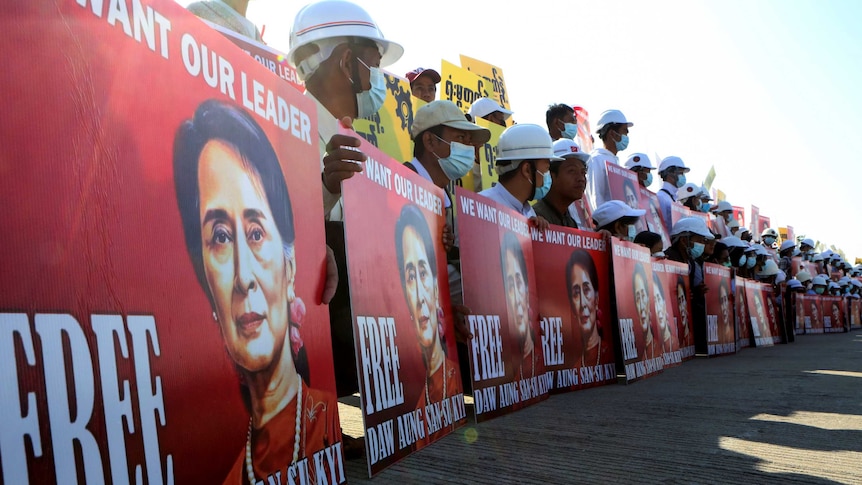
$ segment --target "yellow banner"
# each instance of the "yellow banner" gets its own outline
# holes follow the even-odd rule
[[[461,54],[460,57],[461,66],[469,71],[474,73],[481,77],[490,84],[490,86],[493,91],[491,97],[505,109],[510,109],[510,103],[502,69],[491,64]]]
[[[476,74],[442,59],[441,66],[441,76],[442,78],[439,91],[440,99],[446,99],[452,101],[461,108],[464,113],[468,112],[470,107],[475,100],[484,97],[492,97],[492,91],[491,84]]]
[[[413,103],[420,100],[412,96],[407,80],[385,71],[387,94],[383,106],[376,114],[369,118],[361,118],[354,120],[353,126],[356,133],[388,155],[398,161],[403,162],[411,160],[413,148],[409,130],[412,125],[415,109]]]
[[[476,190],[478,191],[487,189],[493,186],[498,180],[498,175],[495,169],[495,163],[497,152],[497,146],[499,139],[505,128],[487,120],[481,118],[475,121],[480,126],[489,129],[491,133],[491,138],[483,146],[479,147],[479,163],[475,168],[474,173],[478,172],[475,180],[479,180],[479,185]]]

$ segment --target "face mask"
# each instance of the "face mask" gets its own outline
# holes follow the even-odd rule
[[[564,128],[561,132],[561,137],[568,139],[573,139],[577,136],[578,132],[578,128],[577,124],[571,123],[564,123]]]
[[[652,253],[651,256],[657,258],[665,258],[666,256],[666,255],[663,251],[659,251],[659,252]]]
[[[635,238],[637,232],[636,231],[636,226],[634,225],[628,225],[627,228],[628,237],[628,241],[633,241]]]
[[[738,266],[740,268],[746,265],[746,263],[747,259],[745,255],[742,255],[739,261]]]
[[[686,178],[685,174],[679,174],[677,179],[676,186],[678,188],[680,188],[686,184]]]
[[[438,136],[437,138],[450,146],[450,156],[442,158],[437,157],[441,168],[450,181],[459,179],[468,174],[474,163],[474,159],[475,153],[473,147],[457,142],[448,142]]]
[[[773,237],[767,236],[769,237],[764,237],[763,240],[767,245],[771,245],[775,242],[775,238]]]
[[[696,242],[695,241],[689,251],[691,257],[695,259],[699,258],[703,253],[705,248],[705,244]]]
[[[820,287],[816,288],[814,289],[816,290],[814,290],[816,294],[821,295],[824,293],[825,289],[826,288]]]
[[[708,211],[712,208],[712,204],[707,202],[707,203],[702,204],[701,207],[702,212],[710,212]]]
[[[751,257],[751,258],[747,260],[746,267],[750,269],[754,267],[756,264],[756,257]]]
[[[615,144],[617,151],[622,151],[626,149],[628,145],[629,141],[629,139],[627,135],[623,134],[619,136],[621,137],[619,141],[615,142]]]
[[[535,190],[534,200],[541,200],[546,196],[549,191],[552,182],[550,172],[549,170],[543,173],[542,173],[537,170],[535,171],[543,176],[543,185],[540,187],[536,187]]]
[[[725,261],[727,262],[722,263],[722,265],[728,268],[732,267],[731,263],[729,261]]]
[[[653,176],[651,172],[649,173],[648,173],[645,182],[644,180],[644,185],[647,187],[651,185],[653,181]]]
[[[364,118],[372,116],[382,107],[386,97],[386,93],[385,78],[379,68],[367,66],[361,59],[357,58],[358,61],[369,70],[371,89],[356,94],[358,112],[357,117]]]

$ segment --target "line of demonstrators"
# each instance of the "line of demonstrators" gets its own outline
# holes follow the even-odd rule
[[[552,240],[562,228],[575,229],[581,247],[555,264],[565,270],[565,297],[577,328],[577,367],[597,370],[575,375],[557,374],[551,387],[566,388],[561,382],[615,381],[618,373],[630,380],[698,354],[735,353],[739,346],[792,342],[796,334],[859,325],[862,269],[808,238],[782,238],[776,228],[741,224],[730,201],[714,201],[706,188],[685,178],[691,168],[677,155],[655,160],[643,152],[624,156],[634,124],[620,110],[610,109],[600,114],[593,134],[584,133],[577,106],[553,103],[546,112],[546,126],[511,123],[512,112],[488,97],[476,100],[466,113],[450,100],[436,100],[440,74],[432,69],[418,68],[406,74],[414,96],[428,103],[415,112],[410,130],[414,157],[403,165],[445,192],[445,225],[432,236],[421,211],[405,209],[398,222],[397,249],[401,284],[422,348],[427,380],[421,404],[459,393],[452,379],[458,376],[467,395],[475,383],[477,325],[461,283],[462,255],[454,185],[477,168],[479,150],[491,137],[490,130],[476,123],[480,118],[505,128],[496,145],[496,184],[479,191],[476,200],[489,200],[526,218],[534,239]],[[382,69],[400,59],[404,48],[385,37],[364,8],[344,0],[324,0],[303,7],[294,20],[287,57],[305,84],[307,96],[317,104],[320,167],[329,254],[327,292],[338,397],[348,396],[360,391],[343,224],[345,207],[341,183],[363,171],[367,157],[359,148],[360,138],[340,132],[356,118],[370,117],[380,109],[387,95]],[[530,287],[543,292],[543,271],[528,269],[534,256],[525,257],[518,242],[503,237],[498,252],[509,317],[514,318],[521,379],[553,364],[554,321],[531,307]],[[443,313],[426,299],[438,292],[438,280],[447,279],[458,355],[447,355],[439,332]],[[244,18],[248,1],[226,2],[232,8],[208,19],[252,38],[260,35]],[[237,461],[235,474],[254,482],[256,473],[250,464],[254,433],[250,424],[247,459]],[[444,247],[447,274],[438,271],[431,236]],[[345,435],[344,447],[347,457],[362,455],[364,444]],[[631,318],[624,318],[623,296],[631,300]],[[662,185],[655,194],[648,189],[657,173]],[[215,2],[197,2],[189,8],[202,17],[202,5]],[[299,378],[294,393],[307,392]],[[214,304],[218,310],[219,294],[213,290]],[[607,259],[596,261],[597,252]]]

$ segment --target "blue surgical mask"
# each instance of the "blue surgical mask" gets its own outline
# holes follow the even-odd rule
[[[650,171],[647,175],[646,179],[644,182],[645,186],[648,187],[652,184],[653,180],[653,176],[651,172]]]
[[[774,237],[768,236],[766,237],[764,237],[763,240],[766,245],[772,245],[775,241],[776,240]]]
[[[621,137],[619,141],[615,142],[615,144],[617,151],[622,151],[626,149],[628,145],[629,141],[629,139],[627,135],[623,134],[619,136]]]
[[[634,241],[635,237],[637,233],[635,225],[628,225],[627,227],[627,231],[628,241]]]
[[[821,295],[824,293],[825,289],[826,288],[820,287],[818,287],[814,289],[814,290],[816,294]]]
[[[677,180],[676,185],[677,189],[683,187],[686,183],[686,178],[685,174],[679,174]]]
[[[746,266],[747,259],[745,255],[742,255],[740,258],[738,265],[739,268]]]
[[[573,123],[564,123],[564,128],[561,132],[561,137],[572,140],[577,136],[578,132],[578,128],[577,124]]]
[[[371,86],[370,90],[361,92],[356,94],[358,113],[357,118],[367,118],[378,112],[383,105],[386,97],[386,88],[385,79],[382,72],[378,67],[370,67],[357,57],[358,61],[370,71],[370,82]]]
[[[701,209],[704,212],[710,212],[708,211],[712,208],[712,204],[708,202],[702,204]]]
[[[725,261],[727,262],[722,263],[722,265],[728,268],[731,268],[732,266],[730,261]]]
[[[695,259],[699,258],[703,253],[705,248],[705,244],[703,243],[694,242],[691,247],[689,251],[691,257]]]
[[[450,155],[447,157],[439,157],[432,151],[437,158],[441,168],[450,181],[456,180],[461,178],[469,173],[475,162],[475,152],[473,147],[457,142],[448,142],[437,136],[438,139],[450,146]]]
[[[538,171],[536,172],[543,176],[543,185],[540,187],[536,187],[535,190],[534,200],[540,200],[544,198],[547,194],[551,186],[552,181],[550,173],[550,170],[543,173]]]
[[[746,267],[750,269],[754,267],[756,264],[756,257],[753,256],[747,260]]]

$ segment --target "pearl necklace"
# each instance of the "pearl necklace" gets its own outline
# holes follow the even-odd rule
[[[601,346],[601,342],[599,342],[596,346],[598,349],[596,362],[595,366],[598,366],[600,362],[601,353],[602,349]],[[582,356],[582,367],[586,367],[585,359],[586,355],[586,351]]]
[[[291,465],[296,463],[299,455],[302,411],[302,378],[298,376],[296,403],[296,416],[295,425],[294,448]],[[246,447],[246,458],[245,462],[248,481],[250,485],[255,485],[255,481],[252,460],[252,450],[251,446],[252,426],[253,418],[250,418]]]
[[[531,350],[531,377],[535,376],[535,349]],[[521,378],[521,380],[524,380],[523,367],[523,361],[519,366]]]

